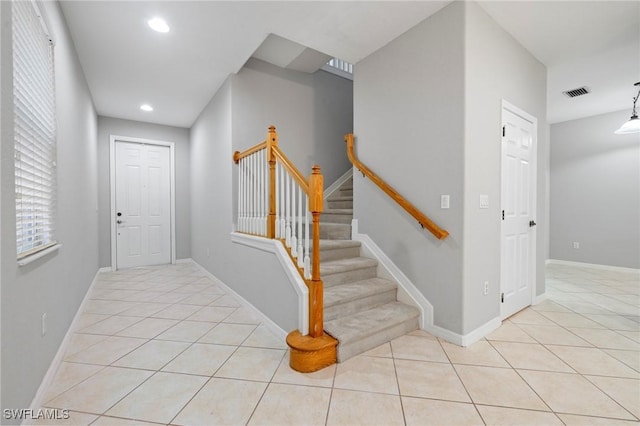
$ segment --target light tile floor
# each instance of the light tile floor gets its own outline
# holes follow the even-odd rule
[[[216,424],[441,425],[529,425],[621,425],[639,423],[640,409],[640,277],[634,273],[551,265],[547,269],[547,300],[513,316],[491,335],[467,348],[458,347],[419,330],[347,361],[312,374],[301,375],[289,369],[287,349],[256,317],[193,264],[101,273],[67,346],[64,359],[44,397],[44,407],[70,410],[70,418],[57,424],[123,425],[133,424],[210,425]]]

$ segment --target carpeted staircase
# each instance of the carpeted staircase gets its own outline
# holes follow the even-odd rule
[[[419,312],[416,308],[397,301],[397,287],[396,283],[377,276],[377,260],[361,256],[360,242],[351,240],[351,223],[353,215],[353,179],[349,179],[327,199],[327,207],[322,214],[320,231],[321,277],[324,283],[324,328],[326,332],[339,340],[337,361],[341,362],[418,328]]]

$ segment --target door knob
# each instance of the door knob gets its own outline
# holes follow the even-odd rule
[[[529,223],[529,227],[533,227],[537,225],[535,221],[534,220],[530,220]]]

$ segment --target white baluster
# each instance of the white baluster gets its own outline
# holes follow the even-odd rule
[[[258,153],[253,153],[254,165],[253,169],[254,181],[254,188],[253,192],[254,196],[254,204],[253,227],[253,234],[259,234],[259,175],[258,171],[259,165],[259,157]]]
[[[263,223],[264,235],[267,235],[270,205],[269,204],[269,192],[270,186],[269,165],[268,161],[267,150],[263,150],[264,170],[264,191],[263,195],[264,201],[264,214]]]
[[[309,199],[307,194],[305,197],[305,242],[304,265],[304,276],[307,280],[311,278],[310,255],[309,220],[310,215],[309,214]]]
[[[263,188],[262,193],[262,198],[263,214],[261,219],[262,235],[267,236],[267,227],[268,209],[267,204],[266,195],[268,188],[268,175],[267,177],[268,164],[266,160],[266,149],[262,151],[262,184]]]
[[[285,217],[286,213],[285,206],[285,184],[286,174],[284,168],[279,162],[278,165],[280,168],[280,182],[279,180],[281,198],[280,203],[280,237],[278,238],[284,239],[286,236],[286,222]]]
[[[240,233],[242,231],[241,227],[242,207],[242,160],[239,160],[238,163],[238,212],[237,229]]]
[[[250,177],[249,173],[250,167],[250,157],[245,157],[244,162],[243,172],[244,176],[244,192],[245,190],[244,199],[244,217],[243,222],[244,232],[250,232],[249,224],[250,204]]]
[[[263,234],[265,237],[267,234],[268,223],[269,209],[268,197],[269,185],[269,166],[267,160],[267,153],[266,148],[263,152],[263,189],[263,216],[262,220]]]
[[[255,225],[256,221],[257,197],[257,193],[256,188],[257,185],[255,173],[256,165],[256,159],[255,154],[251,154],[251,166],[250,170],[251,172],[251,187],[250,191],[251,195],[251,210],[250,229],[250,233],[256,234],[256,229]]]
[[[246,232],[246,229],[244,227],[244,211],[245,207],[244,203],[245,191],[245,178],[244,167],[245,163],[244,158],[241,158],[238,167],[240,171],[240,182],[238,185],[240,192],[240,209],[238,212],[238,216],[240,217],[238,221],[238,229],[242,232]]]
[[[291,180],[289,175],[287,171],[286,180],[286,195],[285,199],[286,205],[286,214],[285,237],[285,245],[289,248],[291,245],[291,187],[290,189],[291,184]]]
[[[276,164],[275,171],[275,188],[276,192],[275,197],[275,210],[276,208],[275,215],[276,213],[275,220],[275,237],[280,239],[280,220],[279,216],[280,212],[279,208],[280,198],[280,186],[279,188],[280,173],[279,164]]]
[[[297,260],[297,264],[300,268],[304,266],[303,239],[302,228],[303,224],[302,217],[303,212],[302,207],[303,207],[302,200],[302,188],[298,185],[298,213],[297,217],[298,223],[298,240],[297,253],[298,257]]]
[[[262,227],[263,205],[263,198],[262,196],[263,190],[262,167],[263,169],[262,155],[262,151],[256,152],[256,155],[258,164],[257,171],[258,190],[257,191],[258,204],[257,225],[257,233],[262,236]]]
[[[296,197],[297,183],[292,179],[292,194],[291,192],[292,197],[291,202],[292,206],[292,213],[291,228],[292,232],[291,243],[291,254],[294,259],[298,257],[297,246],[296,222],[297,218],[296,209]]]
[[[255,202],[254,233],[259,235],[261,230],[260,227],[261,205],[260,193],[261,189],[260,169],[261,165],[260,158],[260,152],[254,153],[255,163],[254,173],[255,179]]]
[[[250,189],[249,172],[250,158],[248,157],[243,158],[244,164],[243,168],[244,192],[244,201],[243,224],[244,232],[249,232],[249,224],[248,219],[250,206],[249,203]]]

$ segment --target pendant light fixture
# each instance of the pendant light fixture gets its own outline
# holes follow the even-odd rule
[[[613,133],[618,134],[623,134],[640,133],[640,120],[638,117],[636,110],[636,103],[640,95],[640,82],[638,82],[633,85],[639,88],[638,94],[633,98],[633,105],[632,114],[631,118],[618,129]]]

